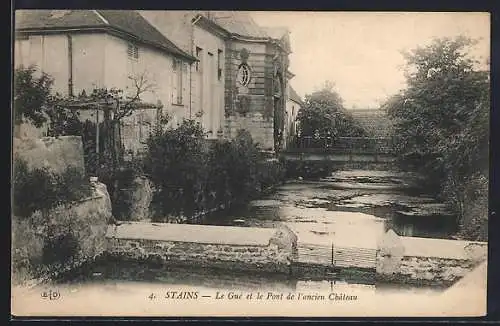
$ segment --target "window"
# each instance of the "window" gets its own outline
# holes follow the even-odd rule
[[[133,44],[129,43],[128,46],[127,53],[129,58],[134,60],[138,60],[139,56],[139,50],[137,46]]]
[[[222,77],[222,57],[223,51],[219,49],[218,52],[217,62],[218,70],[218,80],[220,81]]]
[[[243,86],[247,86],[249,84],[250,80],[250,68],[245,64],[241,64],[238,70],[237,79],[237,81],[238,83]]]
[[[201,57],[202,49],[200,47],[196,47],[196,57],[199,61],[196,62],[196,71],[201,71]]]
[[[183,79],[184,71],[185,69],[184,64],[181,60],[177,59],[173,59],[173,74],[174,78],[173,97],[173,103],[178,105],[182,105],[183,103]]]

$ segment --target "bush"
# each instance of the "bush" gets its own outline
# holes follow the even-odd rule
[[[294,178],[301,177],[305,179],[309,179],[313,180],[328,176],[334,171],[334,164],[331,162],[324,162],[302,161],[287,161],[286,164],[286,176],[289,178]]]
[[[284,162],[276,160],[261,160],[258,165],[258,178],[260,186],[260,190],[264,192],[278,184],[281,184],[285,179],[285,175],[286,171]]]
[[[57,206],[45,211],[38,210],[28,217],[13,216],[12,262],[13,274],[18,282],[35,278],[52,278],[59,274],[94,258],[105,249],[104,237],[107,229],[107,222],[110,216],[110,210],[106,199],[101,198],[75,203],[70,203]]]
[[[395,121],[395,135],[394,150],[402,166],[414,169],[427,177],[426,187],[434,191],[445,201],[451,203],[457,213],[458,223],[462,228],[463,234],[467,233],[467,218],[476,224],[483,220],[467,216],[467,210],[485,205],[475,204],[469,192],[478,191],[482,186],[477,183],[480,173],[487,174],[488,167],[490,94],[490,84],[489,71],[478,70],[470,51],[477,41],[462,37],[435,39],[432,44],[416,49],[406,55],[408,65],[407,74],[407,87],[402,93],[392,97],[385,105],[389,114]]]
[[[112,177],[108,177],[104,183],[109,183],[114,186],[108,188],[114,189],[116,183],[117,190],[113,192],[115,195],[112,201],[112,209],[114,217],[119,220],[134,220],[146,218],[145,214],[144,209],[139,209],[139,206],[149,205],[149,189],[144,190],[140,183],[139,185],[136,178],[143,176],[143,162],[139,159],[133,159],[132,161],[126,162],[120,167]],[[150,210],[148,206],[146,210]]]
[[[41,258],[43,253],[44,239],[36,232],[36,228],[30,220],[25,218],[21,219],[14,216],[12,220],[12,260],[13,282],[22,282],[34,278],[36,274],[37,266],[40,266],[42,262]]]
[[[159,131],[151,136],[148,140],[148,149],[144,159],[144,164],[146,172],[157,189],[152,199],[157,205],[160,212],[163,216],[171,215],[192,217],[198,212],[202,210],[203,194],[203,182],[205,178],[206,150],[203,130],[199,124],[192,120],[185,120],[177,129],[170,128],[163,132]]]
[[[81,199],[90,195],[92,191],[88,178],[76,168],[69,168],[59,175],[46,168],[37,168],[30,170],[27,163],[21,159],[15,158],[14,162],[13,211],[14,215],[21,217],[27,217],[37,210],[47,210],[61,204]]]
[[[460,216],[461,218],[459,222],[461,226],[460,236],[467,240],[478,241],[487,241],[488,237],[488,178],[484,175],[480,174],[476,174],[468,179],[464,188],[465,195],[462,201]]]
[[[263,187],[268,187],[276,180],[280,179],[280,170],[277,166],[266,164],[251,136],[247,131],[240,130],[234,140],[217,140],[208,147],[202,127],[194,121],[186,120],[176,129],[169,129],[152,135],[148,142],[148,151],[145,157],[145,169],[156,189],[153,198],[153,205],[160,215],[154,218],[158,221],[165,221],[167,216],[187,217],[190,221],[194,221],[194,217],[214,209],[227,208],[233,205],[240,205],[259,194]]]
[[[47,212],[37,211],[27,218],[20,219],[16,217],[13,224],[13,247],[14,251],[13,258],[13,269],[16,274],[20,273],[29,278],[38,278],[48,276],[48,273],[57,271],[58,267],[66,264],[74,260],[79,250],[79,243],[74,233],[77,227],[78,220],[69,207],[59,206]]]

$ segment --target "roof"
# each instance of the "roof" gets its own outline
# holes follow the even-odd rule
[[[152,46],[176,56],[180,56],[191,61],[197,60],[193,56],[182,50],[169,40],[160,32],[136,11],[130,10],[21,10],[16,13],[16,31],[21,32],[57,31],[64,29],[69,29],[100,30],[108,32],[118,32],[122,37],[125,36],[131,37],[142,43]]]
[[[360,123],[362,127],[366,130],[371,137],[389,137],[391,134],[392,122],[387,115],[385,111],[376,109],[355,109],[353,110],[347,110],[347,112],[351,114],[356,121]]]
[[[237,227],[229,226],[218,226],[189,224],[155,223],[130,222],[116,226],[109,226],[106,237],[110,238],[146,240],[180,242],[211,244],[216,244],[258,246],[268,246],[271,240],[278,230],[271,228]]]
[[[290,85],[290,97],[289,95],[290,100],[291,100],[297,103],[302,105],[303,104],[303,100],[302,99]]]
[[[285,27],[261,27],[261,28],[267,35],[268,36],[274,39],[280,40],[289,34],[291,32]]]
[[[269,37],[262,27],[259,26],[252,18],[249,13],[242,11],[209,11],[210,19],[229,32],[233,34],[255,38],[267,38]]]

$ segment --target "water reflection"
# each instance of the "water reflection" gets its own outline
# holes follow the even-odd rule
[[[357,171],[343,171],[323,180],[317,181],[291,181],[280,187],[274,193],[252,202],[248,206],[221,213],[213,214],[204,218],[202,223],[216,225],[234,225],[252,227],[274,227],[286,225],[298,235],[298,249],[316,245],[340,247],[344,246],[376,249],[378,238],[390,228],[400,235],[415,236],[450,237],[454,232],[452,215],[439,215],[441,207],[434,199],[413,189],[411,176],[377,171]],[[384,284],[375,284],[374,278],[349,279],[337,277],[329,279],[324,276],[318,279],[306,274],[299,277],[287,275],[274,275],[243,272],[239,273],[217,270],[156,265],[149,263],[115,261],[107,260],[94,263],[62,278],[59,282],[74,284],[100,284],[108,286],[130,282],[141,282],[145,284],[160,284],[164,286],[189,287],[200,287],[214,289],[264,289],[286,291],[330,291],[344,287],[371,292],[384,292],[399,291],[400,285],[396,289]],[[430,209],[438,207],[433,214],[425,215]],[[414,287],[407,291],[417,291]]]
[[[278,188],[276,192],[258,200],[251,202],[249,206],[222,213],[218,213],[205,217],[202,223],[217,225],[232,225],[262,227],[274,227],[282,224],[303,223],[329,224],[342,220],[351,220],[360,216],[359,212],[375,219],[380,218],[385,221],[384,230],[392,229],[399,235],[406,236],[444,238],[451,238],[456,231],[456,217],[447,210],[445,205],[440,203],[416,187],[416,178],[413,174],[382,171],[358,170],[352,171],[340,171],[327,178],[317,181],[290,181]],[[379,233],[379,226],[373,226],[373,233]]]

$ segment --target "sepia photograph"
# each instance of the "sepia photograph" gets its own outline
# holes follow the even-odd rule
[[[487,295],[490,110],[490,13],[482,12],[110,10],[23,10],[13,12],[11,232],[11,313],[13,317],[470,317],[486,316]]]

